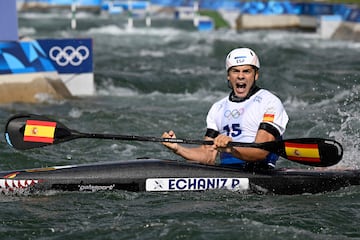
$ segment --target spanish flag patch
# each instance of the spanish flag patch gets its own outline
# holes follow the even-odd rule
[[[273,122],[274,120],[275,115],[273,114],[265,113],[263,116],[263,122]]]
[[[311,144],[291,143],[285,142],[285,151],[287,156],[289,160],[300,161],[305,160],[308,162],[321,162],[320,157],[319,151],[318,144]]]
[[[24,134],[24,141],[32,142],[36,142],[53,143],[54,139],[55,132],[56,122],[45,121],[35,120],[27,120],[26,122]]]

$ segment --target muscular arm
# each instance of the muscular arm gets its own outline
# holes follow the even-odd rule
[[[218,135],[216,138],[205,137],[205,140],[213,140],[215,145],[203,145],[196,147],[190,148],[176,143],[172,143],[164,142],[163,144],[170,149],[175,153],[184,158],[191,161],[194,161],[206,164],[214,165],[219,150],[230,153],[235,157],[247,161],[260,161],[265,159],[269,153],[268,151],[256,148],[244,147],[226,147],[228,143],[233,140],[231,138],[225,135]],[[265,130],[259,129],[256,136],[255,141],[257,143],[272,141],[275,141],[275,137],[271,134]],[[167,138],[176,138],[174,131],[170,131],[163,133],[162,137]]]
[[[170,149],[175,153],[184,158],[190,161],[193,161],[211,165],[215,164],[216,157],[218,152],[214,145],[202,145],[198,147],[191,147],[193,148],[188,147],[175,143],[163,143],[166,147]],[[163,133],[162,137],[167,138],[176,138],[176,134],[172,131],[170,131],[168,132]],[[209,137],[205,137],[205,140],[213,140],[215,139]]]
[[[225,147],[231,140],[231,138],[227,136],[223,135],[219,135],[219,136],[215,138],[214,143],[216,147],[220,149],[221,148],[226,152],[231,153],[234,157],[247,161],[259,161],[264,160],[269,153],[268,151],[256,148],[238,147]],[[255,141],[255,143],[258,143],[271,141],[275,141],[275,137],[271,134],[263,129],[259,129],[256,136]]]

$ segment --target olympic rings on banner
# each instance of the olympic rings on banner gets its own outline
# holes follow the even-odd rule
[[[235,119],[239,118],[241,114],[242,115],[244,111],[244,109],[243,108],[239,109],[227,110],[224,112],[224,117],[227,117],[225,118],[230,119],[231,117]]]
[[[78,66],[82,64],[82,62],[86,60],[89,56],[89,49],[85,46],[80,46],[75,49],[73,46],[67,46],[62,49],[61,47],[57,46],[52,47],[49,52],[49,55],[51,59],[55,61],[58,65],[63,67],[69,64],[73,65],[74,66]]]

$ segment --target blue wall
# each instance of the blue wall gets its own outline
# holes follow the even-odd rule
[[[99,6],[102,4],[103,0],[19,0],[19,2],[31,2],[48,4],[53,5],[70,5],[74,3],[76,3],[83,6]],[[7,0],[0,0],[1,1],[9,1]],[[12,1],[14,0],[10,0]]]
[[[221,9],[237,10],[242,13],[251,14],[292,14],[316,16],[325,15],[340,15],[344,21],[360,22],[360,9],[350,7],[349,5],[341,4],[310,3],[299,3],[288,1],[258,1],[244,2],[237,0],[198,0],[199,6],[202,9],[216,10]],[[153,4],[173,7],[186,6],[193,6],[195,1],[196,0],[142,0],[145,2],[149,2]],[[84,6],[97,6],[101,7],[111,0],[75,0],[77,4]],[[28,1],[48,3],[52,5],[68,5],[73,4],[74,0],[26,0]],[[120,0],[118,1],[127,4],[128,0]],[[1,2],[5,0],[0,0]]]
[[[329,15],[340,15],[344,21],[360,22],[360,9],[343,4],[308,3],[298,3],[287,1],[269,1],[265,2],[259,1],[245,2],[241,2],[237,0],[198,0],[200,8],[214,10],[220,9],[238,10],[242,13],[251,14],[261,14],[265,15],[280,14],[287,14],[308,15],[312,16]],[[151,0],[151,4],[165,5],[174,7],[183,6],[191,6],[194,4],[194,0]]]

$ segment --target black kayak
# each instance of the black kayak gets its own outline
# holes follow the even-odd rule
[[[182,161],[151,159],[139,159],[133,160],[104,163],[61,166],[0,172],[0,188],[3,193],[14,192],[39,192],[51,190],[64,191],[96,191],[115,190],[159,192],[186,191],[200,191],[226,189],[233,191],[267,194],[283,194],[287,195],[309,193],[319,193],[335,191],[353,185],[360,185],[360,170],[318,170],[296,169],[277,169],[254,173],[218,166],[212,166]]]

